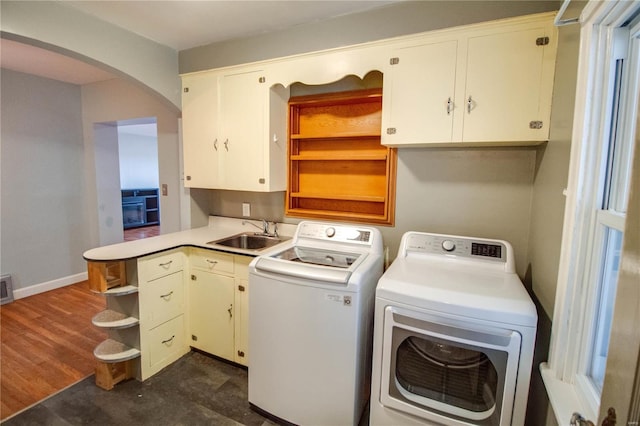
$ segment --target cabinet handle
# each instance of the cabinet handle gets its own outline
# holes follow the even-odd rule
[[[473,103],[472,98],[473,97],[469,96],[467,102],[467,108],[468,114],[470,114],[472,109],[472,105]]]
[[[207,262],[212,266],[216,265],[218,262],[219,261],[208,259],[206,259],[206,263]]]
[[[166,300],[166,299],[171,297],[173,293],[173,291],[172,291],[168,293],[163,295],[160,295],[160,298],[162,298]]]
[[[451,114],[453,105],[451,97],[449,97],[447,101],[447,104],[446,109],[447,115],[449,115]]]
[[[172,264],[172,260],[169,261],[164,263],[160,263],[159,266],[165,268],[171,265]]]
[[[163,344],[171,343],[174,340],[175,336],[174,334],[172,337],[161,342]]]
[[[213,145],[215,150],[217,151],[218,150],[217,141],[217,137],[214,141]]]
[[[225,149],[227,152],[228,150],[228,144],[229,142],[227,138],[224,143]]]
[[[232,316],[233,317],[232,313],[233,305],[230,305],[229,310],[228,308],[228,312],[231,320]]]

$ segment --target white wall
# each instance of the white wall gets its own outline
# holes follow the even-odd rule
[[[180,231],[180,195],[181,187],[179,166],[178,115],[174,110],[131,83],[118,79],[102,82],[82,86],[82,102],[85,160],[87,187],[97,188],[95,173],[95,144],[93,128],[95,123],[116,122],[140,118],[156,117],[157,129],[158,162],[159,184],[167,184],[168,194],[160,196],[160,207],[162,214],[161,233]],[[101,245],[99,231],[109,223],[98,223],[98,219],[94,214],[91,218],[90,233],[90,241],[93,247]],[[98,206],[98,200],[94,193],[87,201],[87,212],[95,212],[99,208],[114,209],[117,206]],[[111,203],[116,204],[120,208],[120,197],[112,199]]]
[[[118,144],[120,179],[120,188],[125,189],[148,188],[159,188],[158,163],[158,155],[157,136],[150,136],[146,133],[152,133],[157,135],[156,128],[156,124],[146,124],[142,125],[135,125],[138,129],[143,125],[147,129],[141,134],[130,133],[132,125],[123,126],[119,124],[118,129]]]
[[[1,241],[0,264],[1,272],[12,274],[16,298],[27,296],[36,289],[24,290],[30,286],[40,287],[40,291],[79,281],[86,277],[86,265],[81,255],[89,246],[88,219],[85,207],[86,194],[80,90],[77,86],[3,69],[1,81],[1,193]]]
[[[170,48],[71,8],[58,1],[9,1],[3,0],[0,4],[0,15],[3,37],[66,54],[105,68],[130,81],[141,89],[149,92],[158,99],[177,111],[180,107],[180,81],[178,75],[178,53]]]
[[[98,203],[96,211],[99,237],[99,245],[107,245],[122,242],[124,238],[120,186],[118,140],[117,126],[113,123],[107,124],[95,123],[93,127],[94,155],[94,163],[95,193]],[[93,212],[89,211],[89,216]]]

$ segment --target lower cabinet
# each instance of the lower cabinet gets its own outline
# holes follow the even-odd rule
[[[93,350],[99,365],[96,370],[96,383],[105,389],[110,389],[121,380],[134,377],[144,381],[189,352],[190,346],[242,365],[248,366],[248,266],[253,257],[196,248],[178,248],[131,260],[118,262],[88,262],[90,287],[92,291],[104,294],[107,299],[107,309],[94,317],[92,321],[95,326],[108,330],[109,338]]]
[[[248,266],[252,258],[247,256],[236,255],[209,250],[192,248],[190,255],[189,314],[190,346],[225,359],[244,365],[248,365]]]
[[[138,259],[140,330],[140,340],[141,354],[140,369],[141,380],[145,380],[182,356],[190,350],[186,340],[186,323],[185,318],[186,306],[185,302],[186,298],[185,280],[186,270],[186,257],[183,249],[177,249],[148,256]]]
[[[153,374],[178,359],[188,351],[188,346],[185,342],[185,327],[184,316],[182,314],[155,327],[147,332],[143,343],[142,353],[147,355],[142,358],[147,364],[147,370]]]

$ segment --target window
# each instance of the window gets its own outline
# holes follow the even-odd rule
[[[578,86],[563,238],[549,363],[540,367],[557,420],[562,424],[568,421],[573,411],[580,411],[586,418],[597,419],[603,387],[625,225],[626,206],[628,201],[640,82],[640,5],[636,2],[591,2],[585,8],[581,16],[581,64],[578,73]]]

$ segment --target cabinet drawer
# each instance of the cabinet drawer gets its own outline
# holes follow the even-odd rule
[[[140,260],[139,264],[141,272],[141,281],[150,281],[170,274],[183,269],[184,264],[183,253],[178,251],[163,253],[146,257]]]
[[[209,250],[194,249],[191,253],[190,260],[191,267],[213,272],[220,272],[232,274],[234,273],[234,256],[230,254]]]
[[[150,331],[148,335],[147,347],[148,353],[149,367],[153,368],[169,364],[179,357],[182,353],[184,348],[184,317],[181,315],[158,326]]]
[[[184,275],[182,270],[144,284],[141,290],[141,304],[144,304],[143,309],[143,319],[145,328],[150,329],[161,323],[166,321],[184,312]]]

